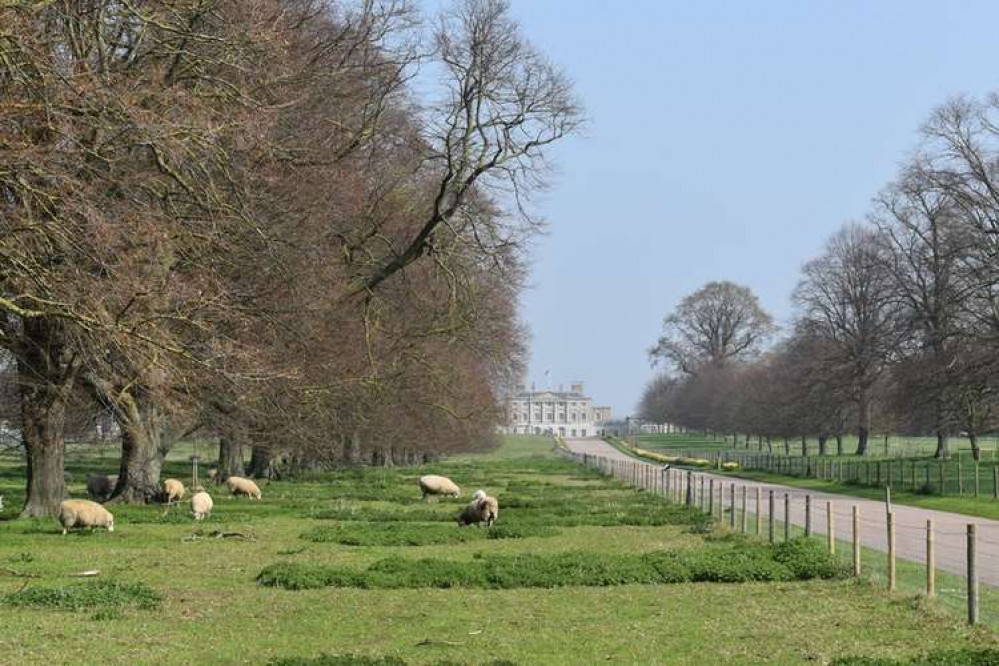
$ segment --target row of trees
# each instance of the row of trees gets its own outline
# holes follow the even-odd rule
[[[665,322],[663,339],[651,350],[653,360],[668,362],[670,371],[648,384],[639,409],[645,418],[726,433],[748,433],[762,437],[817,436],[823,450],[827,441],[851,430],[858,435],[857,455],[866,454],[872,428],[937,436],[936,457],[948,457],[950,436],[967,434],[977,458],[979,434],[999,427],[999,95],[982,100],[959,98],[938,109],[922,128],[920,145],[894,181],[877,196],[866,224],[848,224],[828,241],[821,255],[805,264],[793,297],[796,316],[784,338],[768,349],[775,331],[771,321],[748,289],[727,283],[713,283],[687,298]]]
[[[530,194],[543,184],[546,146],[578,129],[581,114],[566,76],[523,39],[504,0],[458,0],[430,23],[405,0],[349,4],[335,0],[95,0],[81,3],[6,3],[0,10],[0,363],[6,418],[20,430],[27,463],[26,516],[51,515],[66,494],[63,470],[67,421],[80,412],[109,411],[121,429],[121,469],[113,497],[142,503],[156,497],[163,458],[177,439],[194,431],[219,437],[221,475],[241,473],[245,448],[252,448],[252,472],[265,473],[279,456],[285,465],[409,462],[486,440],[501,413],[497,395],[518,375],[525,344],[514,310],[523,275],[525,241],[540,225],[528,212]]]

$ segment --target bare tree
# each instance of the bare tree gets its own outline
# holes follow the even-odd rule
[[[748,287],[725,281],[709,283],[697,291],[685,297],[673,312],[664,319],[663,335],[649,353],[653,362],[666,361],[683,373],[692,374],[705,367],[722,366],[729,362],[752,358],[775,331],[773,320],[761,307],[757,298]]]
[[[899,321],[900,307],[889,266],[890,259],[885,250],[885,245],[876,232],[852,223],[830,238],[823,254],[805,265],[802,278],[794,292],[794,299],[800,310],[801,317],[812,332],[827,344],[831,352],[827,360],[830,374],[841,378],[843,389],[857,405],[858,456],[867,454],[875,398],[874,389],[896,351],[901,338]]]

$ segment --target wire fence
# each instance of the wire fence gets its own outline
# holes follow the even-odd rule
[[[962,612],[969,622],[999,626],[999,527],[995,521],[972,521],[967,517],[851,497],[816,493],[628,459],[612,458],[560,449],[565,456],[628,484],[663,497],[666,501],[685,504],[708,513],[728,529],[773,542],[802,537],[821,539],[829,550],[856,575],[894,592],[917,596],[950,611]]]
[[[887,487],[924,494],[947,495],[999,499],[999,462],[992,457],[978,461],[962,456],[947,460],[904,458],[869,460],[822,456],[790,456],[776,453],[733,450],[683,450],[669,449],[670,455],[711,460],[720,468],[725,462],[736,462],[741,469],[767,472],[801,478],[811,478],[861,487]]]

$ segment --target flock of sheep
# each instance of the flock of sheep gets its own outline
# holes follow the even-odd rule
[[[117,475],[89,475],[86,484],[88,494],[95,500],[71,499],[62,501],[58,518],[64,535],[73,527],[104,527],[110,532],[114,532],[114,516],[98,501],[105,501],[109,498],[117,483]],[[254,481],[241,477],[231,476],[225,481],[229,492],[236,496],[244,495],[252,499],[260,500],[262,496],[260,489]],[[199,522],[211,514],[214,504],[209,493],[199,489],[191,498],[191,508],[194,519]],[[163,480],[161,497],[166,504],[174,504],[181,501],[186,493],[186,489],[183,483],[175,478]],[[208,475],[214,479],[214,473]]]
[[[72,499],[63,501],[60,506],[59,519],[64,536],[73,527],[104,527],[110,532],[114,532],[114,516],[98,501],[105,501],[110,497],[117,483],[117,476],[89,475],[86,484],[87,492],[94,500]],[[498,502],[496,498],[488,495],[481,489],[473,495],[473,501],[463,509],[457,520],[459,525],[491,526],[498,518]],[[455,483],[446,477],[437,475],[424,475],[419,478],[419,485],[423,499],[442,496],[459,497],[461,490]],[[230,475],[225,482],[229,492],[235,496],[244,495],[252,499],[261,500],[262,494],[254,480]],[[214,504],[210,494],[200,489],[191,498],[191,508],[194,519],[200,521],[210,515]],[[168,504],[174,504],[181,501],[186,493],[185,485],[177,479],[169,478],[162,482],[162,500]],[[213,480],[216,475],[209,473]]]

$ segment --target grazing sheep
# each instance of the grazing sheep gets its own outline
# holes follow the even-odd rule
[[[229,491],[234,495],[245,495],[251,498],[261,500],[261,491],[254,481],[242,477],[230,476],[226,482]]]
[[[213,501],[210,495],[206,492],[201,491],[193,495],[191,499],[191,505],[195,520],[199,521],[209,516],[213,507]]]
[[[443,496],[460,497],[460,488],[452,481],[446,477],[435,475],[426,475],[419,478],[419,484],[423,499],[427,499],[430,496]]]
[[[60,505],[59,521],[63,528],[62,534],[66,535],[69,528],[78,527],[106,527],[109,533],[114,531],[114,516],[101,505],[89,500],[76,499],[63,501]]]
[[[488,496],[484,491],[480,490],[475,493],[473,501],[468,505],[464,509],[459,516],[458,521],[459,525],[464,526],[475,524],[478,526],[485,522],[488,528],[498,519],[498,502],[495,497]]]
[[[96,501],[101,502],[106,501],[111,495],[117,485],[118,475],[88,474],[86,482],[86,488],[88,495]]]
[[[186,490],[182,482],[176,479],[170,478],[163,481],[163,496],[166,502],[170,503],[182,500],[185,494]]]

